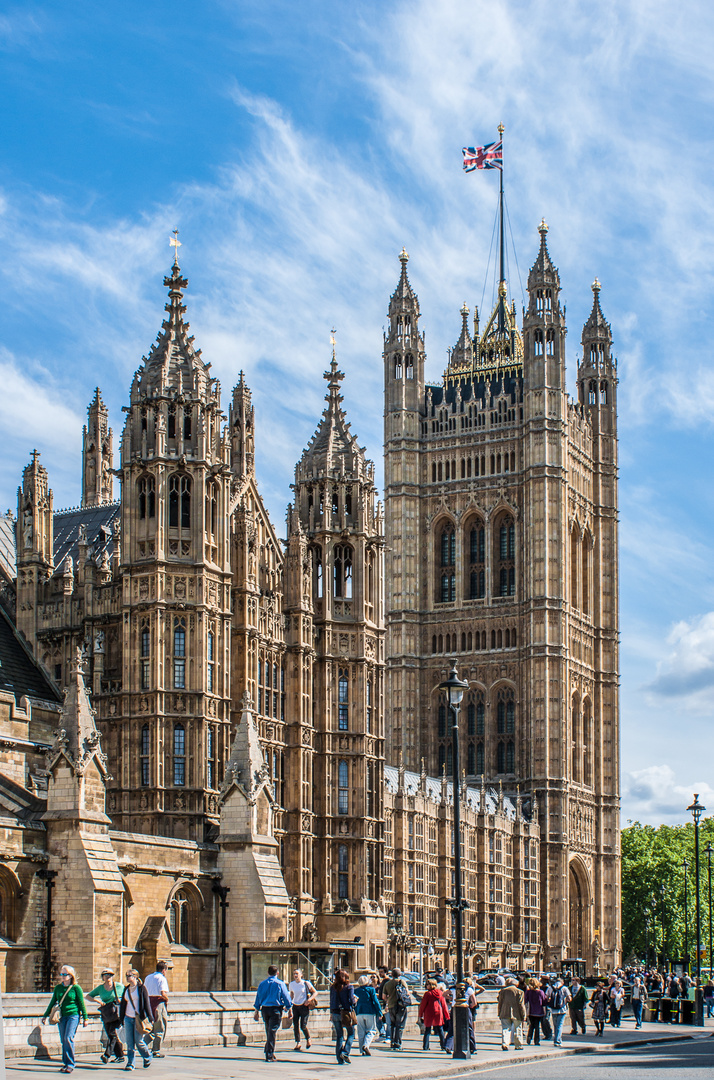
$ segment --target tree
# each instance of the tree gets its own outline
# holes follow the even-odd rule
[[[629,821],[622,833],[622,922],[623,956],[627,958],[633,954],[644,960],[647,944],[651,960],[656,955],[658,960],[679,961],[685,957],[684,882],[684,859],[689,863],[687,872],[688,948],[690,966],[694,968],[696,940],[695,913],[694,824],[652,827]],[[714,818],[708,818],[700,823],[700,874],[701,942],[704,949],[708,948],[709,902],[706,846],[711,842],[714,846]],[[708,967],[712,960],[708,959],[702,962]]]

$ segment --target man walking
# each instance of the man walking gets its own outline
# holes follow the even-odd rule
[[[411,1004],[411,997],[405,982],[401,977],[402,973],[400,968],[393,968],[392,977],[383,985],[382,994],[389,1011],[391,1030],[391,1041],[390,1046],[392,1050],[402,1051],[402,1034],[406,1022],[408,1005]]]
[[[498,1016],[501,1022],[502,1034],[502,1050],[506,1051],[510,1048],[511,1038],[513,1038],[515,1050],[523,1049],[522,1034],[522,1025],[526,1015],[523,992],[517,987],[517,979],[509,977],[506,981],[506,985],[499,990],[497,1001]]]
[[[569,1003],[571,999],[570,992],[563,982],[562,978],[558,977],[554,983],[553,993],[550,1005],[553,1027],[553,1045],[557,1047],[562,1046],[562,1032]]]
[[[578,977],[574,976],[570,985],[571,1000],[569,1003],[569,1010],[571,1025],[571,1035],[577,1035],[578,1026],[580,1026],[583,1036],[586,1032],[586,1028],[584,1011],[587,1000],[587,993],[583,985],[581,985]]]
[[[154,1017],[154,1021],[151,1034],[153,1039],[152,1050],[153,1057],[160,1058],[166,1056],[161,1050],[162,1041],[165,1037],[167,1028],[167,1007],[169,999],[169,985],[165,974],[168,964],[160,959],[157,963],[155,972],[146,977],[145,984],[149,996]]]
[[[276,1035],[281,1025],[282,1013],[286,1009],[288,1019],[292,1019],[292,1003],[286,985],[277,978],[278,968],[272,964],[268,969],[268,977],[259,984],[254,1004],[254,1018],[257,1022],[262,1014],[266,1034],[265,1053],[266,1062],[273,1062],[277,1060],[275,1053],[275,1045]]]

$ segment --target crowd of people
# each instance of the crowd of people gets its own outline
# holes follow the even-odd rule
[[[101,984],[85,994],[77,981],[75,969],[69,965],[62,965],[59,973],[61,982],[56,986],[41,1023],[57,1024],[62,1048],[62,1073],[72,1073],[75,1068],[75,1038],[80,1022],[86,1026],[88,1019],[86,1001],[98,1001],[103,1031],[103,1051],[99,1060],[106,1064],[111,1060],[122,1065],[127,1072],[135,1069],[134,1061],[137,1050],[146,1069],[154,1059],[164,1057],[161,1047],[167,1029],[168,1017],[169,985],[165,973],[168,965],[163,961],[159,961],[154,972],[143,981],[138,971],[130,967],[126,972],[126,985],[116,981],[114,971],[108,967],[101,972]]]

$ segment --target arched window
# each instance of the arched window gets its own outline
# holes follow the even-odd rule
[[[155,481],[153,477],[143,477],[138,482],[139,517],[143,519],[155,517]]]
[[[581,759],[582,741],[581,724],[580,701],[576,693],[573,697],[571,707],[571,778],[576,783],[580,783],[582,779],[581,774]]]
[[[495,570],[495,580],[496,594],[502,597],[515,595],[515,525],[512,516],[506,513],[501,515],[497,521],[495,526],[494,545],[497,555]]]
[[[479,691],[476,704],[476,735],[483,736],[485,732],[485,704],[483,694]]]
[[[582,549],[582,578],[581,601],[581,607],[584,614],[589,614],[589,601],[590,591],[589,587],[590,565],[590,553],[591,545],[589,536],[587,533],[583,536]]]
[[[432,652],[434,655],[437,651],[437,636],[433,634],[432,639]]]
[[[191,438],[192,430],[192,419],[190,407],[184,407],[183,424],[183,434],[184,440],[188,440]]]
[[[146,690],[150,688],[151,661],[150,654],[150,629],[148,623],[142,623],[140,634],[140,681],[142,690]]]
[[[593,381],[590,381],[588,391],[588,405],[597,405],[597,382]]]
[[[440,738],[445,738],[447,725],[446,722],[446,711],[447,707],[444,703],[440,703],[438,710],[438,733]]]
[[[476,715],[476,704],[470,696],[467,706],[467,734],[472,737],[475,733]]]
[[[173,689],[186,689],[186,639],[185,618],[181,617],[174,619],[173,648]]]
[[[497,734],[511,734],[515,732],[515,703],[513,690],[509,688],[501,688],[498,693],[497,704]]]
[[[179,889],[171,900],[170,913],[170,926],[171,936],[175,943],[186,945],[196,945],[197,917],[195,900],[187,890]]]
[[[207,691],[213,694],[215,687],[215,634],[213,629],[209,629],[207,636]]]
[[[348,545],[338,545],[334,551],[334,570],[333,574],[334,590],[334,596],[338,598],[351,599],[353,584],[352,548]]]
[[[142,786],[149,786],[150,782],[150,732],[149,725],[145,724],[142,728],[141,735],[141,752],[140,759],[141,781]]]
[[[449,521],[442,526],[438,535],[438,545],[439,587],[438,602],[447,603],[455,601],[455,566],[456,538],[454,524]]]
[[[536,310],[538,315],[542,315],[544,307],[544,298],[542,289],[538,289],[536,295]]]
[[[467,774],[470,776],[476,775],[476,764],[475,747],[473,743],[469,743],[467,750]]]
[[[583,701],[582,712],[583,752],[583,783],[589,787],[593,787],[593,727],[592,708],[590,700],[587,698]]]
[[[338,680],[338,729],[346,732],[349,728],[349,682],[347,669],[340,669]]]
[[[542,356],[543,352],[543,331],[539,329],[534,331],[534,350],[535,356]]]
[[[510,774],[515,773],[515,745],[513,740],[509,740],[506,746],[506,767],[505,771]]]
[[[338,847],[338,899],[349,899],[349,881],[348,858],[348,850],[347,845],[341,844]]]
[[[546,332],[546,355],[550,357],[554,356],[554,344],[555,334],[553,329],[549,328]]]
[[[169,478],[169,526],[175,528],[189,529],[191,522],[191,477],[174,474]]]
[[[207,787],[214,790],[217,786],[216,781],[216,755],[215,751],[216,743],[214,728],[210,724],[207,730],[206,746],[207,768]]]
[[[482,521],[478,518],[472,525],[469,532],[469,595],[471,599],[480,599],[485,597],[485,529]]]
[[[185,731],[183,724],[174,724],[173,741],[173,781],[175,786],[185,786],[186,782],[186,754]]]
[[[313,583],[315,598],[320,599],[323,597],[323,574],[322,553],[321,548],[315,547],[313,550],[313,564],[314,568]]]
[[[574,608],[578,607],[579,554],[580,544],[579,532],[576,526],[572,525],[570,541],[571,579],[571,603]]]
[[[475,775],[484,775],[484,743],[477,743],[476,762],[476,768]]]
[[[414,365],[413,358],[411,354],[407,354],[405,360],[405,373],[407,379],[414,379]]]
[[[394,362],[394,373],[395,379],[401,379],[403,375],[403,371],[402,358],[400,354],[396,354]]]
[[[346,816],[349,812],[349,769],[347,760],[340,760],[338,763],[338,814]]]
[[[218,489],[216,483],[208,483],[206,490],[206,529],[211,536],[215,536],[217,532],[218,510]]]

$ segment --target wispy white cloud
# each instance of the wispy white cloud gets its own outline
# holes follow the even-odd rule
[[[684,824],[690,819],[685,809],[692,803],[694,791],[699,794],[701,802],[709,808],[709,817],[714,810],[714,789],[703,777],[704,769],[692,769],[689,774],[693,779],[684,784],[669,765],[661,764],[627,773],[623,776],[622,802],[623,806],[623,823],[637,820],[644,824]]]
[[[701,616],[676,623],[668,637],[669,653],[658,665],[656,677],[647,689],[653,698],[676,700],[678,711],[710,716],[714,710],[714,612],[709,612]]]

